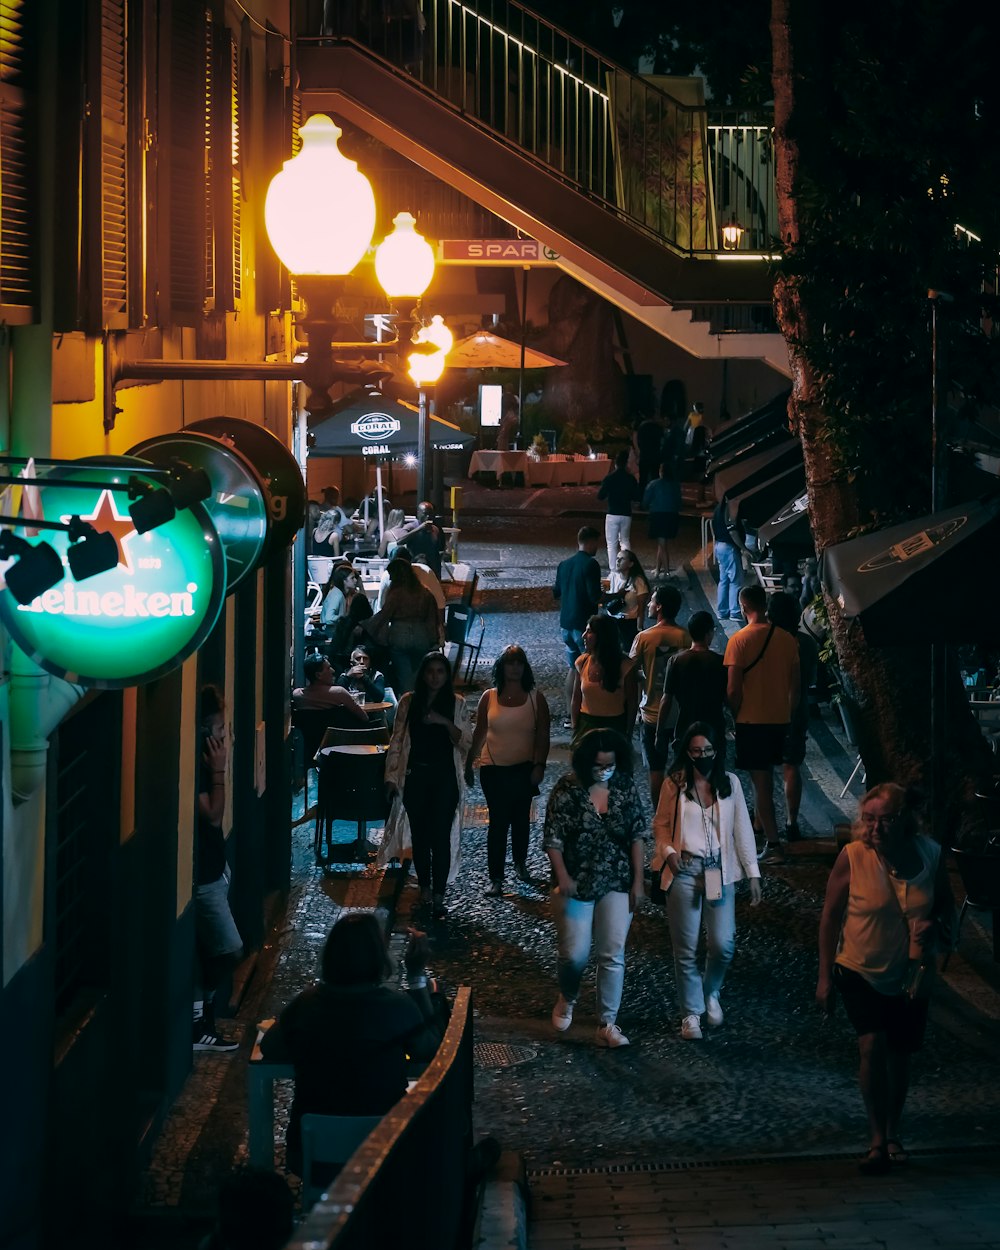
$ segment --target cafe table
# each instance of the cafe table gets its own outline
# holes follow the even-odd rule
[[[480,450],[472,454],[468,474],[470,478],[481,472],[492,472],[499,478],[504,473],[525,473],[528,461],[527,453],[522,451]]]

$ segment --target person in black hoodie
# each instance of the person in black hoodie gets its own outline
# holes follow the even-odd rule
[[[605,530],[611,585],[611,589],[616,589],[616,562],[619,549],[630,549],[630,533],[633,504],[640,499],[639,482],[628,469],[629,452],[623,449],[616,457],[616,468],[602,481],[597,498],[606,501],[607,511]]]
[[[287,1163],[290,1170],[301,1176],[301,1119],[305,1113],[348,1116],[380,1116],[391,1108],[407,1090],[407,1060],[426,1061],[433,1058],[446,1027],[446,1010],[437,1010],[427,987],[426,964],[429,949],[426,935],[412,930],[404,959],[410,987],[405,994],[383,984],[392,971],[379,923],[372,913],[351,913],[338,920],[328,935],[322,955],[321,979],[293,999],[261,1041],[261,1050],[267,1060],[294,1064],[295,1088],[287,1136]]]

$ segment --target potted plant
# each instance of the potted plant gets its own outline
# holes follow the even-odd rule
[[[538,459],[544,459],[548,457],[550,450],[546,439],[540,434],[536,434],[527,453],[533,458]]]

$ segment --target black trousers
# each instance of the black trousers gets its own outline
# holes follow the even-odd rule
[[[480,769],[480,782],[488,805],[489,817],[487,840],[488,873],[491,881],[503,881],[508,829],[510,830],[512,855],[515,864],[524,862],[528,855],[532,793],[531,776],[533,762],[528,762],[507,766],[483,765]]]
[[[443,895],[447,886],[451,856],[451,828],[458,801],[458,786],[450,754],[447,765],[441,767],[413,766],[407,776],[402,800],[410,823],[413,863],[421,889],[431,889],[435,895]]]

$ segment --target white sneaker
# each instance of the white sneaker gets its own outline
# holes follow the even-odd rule
[[[697,1015],[690,1014],[683,1017],[681,1028],[681,1037],[685,1040],[701,1040],[703,1036],[699,1018]]]
[[[708,1025],[713,1028],[719,1027],[723,1023],[724,1015],[717,995],[712,995],[707,998],[706,1003],[706,1020]]]
[[[630,1044],[629,1040],[615,1023],[607,1023],[597,1028],[596,1043],[599,1047],[614,1048],[626,1046]]]
[[[560,1032],[566,1031],[572,1023],[574,1007],[574,1003],[569,1002],[560,994],[551,1014],[551,1021],[554,1028]]]

